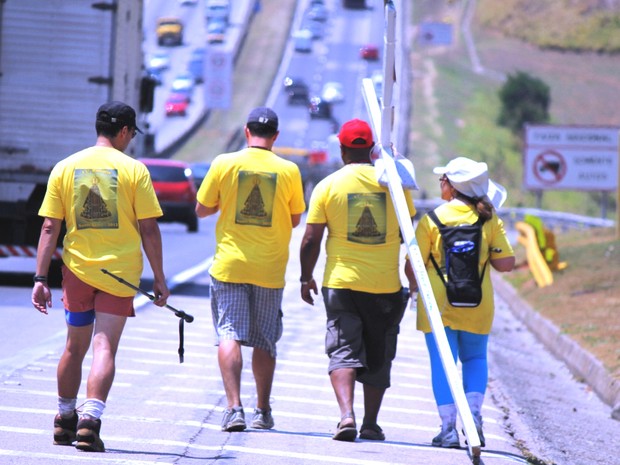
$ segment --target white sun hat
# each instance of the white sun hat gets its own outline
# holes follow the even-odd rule
[[[432,170],[436,174],[444,174],[456,190],[469,197],[487,197],[496,209],[500,208],[507,198],[507,191],[503,186],[490,180],[488,174],[488,167],[486,163],[482,162],[477,162],[465,157],[457,157],[452,160],[444,167],[437,167]]]

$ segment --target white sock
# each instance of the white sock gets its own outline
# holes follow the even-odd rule
[[[467,399],[468,404],[473,415],[481,415],[481,411],[484,399],[484,393],[476,392],[469,392],[465,394]]]
[[[438,405],[438,410],[440,417],[442,421],[442,431],[445,431],[449,429],[454,427],[456,423],[456,418],[457,412],[456,405],[454,403],[450,404]]]
[[[105,402],[95,398],[87,398],[81,409],[80,416],[87,415],[95,419],[99,419],[101,417],[106,405]]]
[[[61,417],[66,418],[70,418],[73,414],[75,410],[76,406],[77,400],[76,398],[65,398],[58,396],[58,410]]]

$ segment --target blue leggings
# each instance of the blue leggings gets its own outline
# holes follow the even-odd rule
[[[458,357],[462,364],[463,385],[465,393],[474,392],[485,393],[488,379],[487,351],[488,335],[476,334],[464,331],[454,330],[445,326],[446,334],[455,363]],[[454,403],[445,372],[443,368],[436,343],[432,333],[426,333],[425,337],[430,359],[432,376],[432,386],[437,406]]]

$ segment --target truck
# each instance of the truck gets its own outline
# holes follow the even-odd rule
[[[95,118],[98,107],[106,101],[121,100],[138,110],[141,98],[140,92],[143,72],[142,33],[143,0],[118,0],[114,2],[95,2],[79,0],[5,0],[0,3],[0,222],[0,258],[12,256],[34,257],[43,219],[37,215],[46,190],[49,174],[56,163],[69,155],[96,143]],[[49,273],[57,275],[61,262],[61,237]],[[136,157],[139,148],[133,143],[127,153]]]

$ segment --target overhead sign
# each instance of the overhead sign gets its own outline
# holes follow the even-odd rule
[[[534,190],[582,190],[615,191],[618,187],[618,157],[620,127],[570,126],[544,126],[526,125],[525,132],[524,163],[524,188]]]
[[[438,45],[452,45],[452,39],[453,29],[452,24],[444,22],[422,22],[419,27],[419,31],[418,40],[421,45],[435,46]]]
[[[208,46],[205,58],[205,77],[204,81],[205,103],[206,107],[212,109],[227,109],[231,106],[232,95],[233,65],[232,54],[230,50],[217,46]]]

